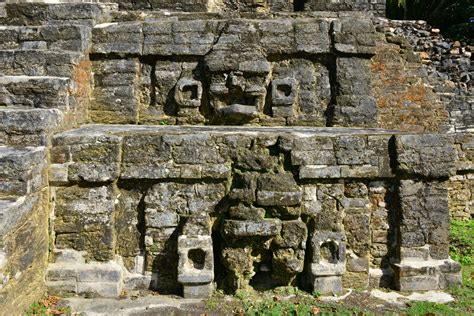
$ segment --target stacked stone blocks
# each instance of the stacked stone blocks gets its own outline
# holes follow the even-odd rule
[[[380,118],[380,95],[374,91],[372,80],[379,36],[369,16],[361,13],[283,13],[273,16],[243,13],[230,19],[225,13],[144,13],[139,20],[134,12],[117,11],[116,4],[76,4],[7,3],[0,22],[11,25],[0,29],[0,35],[8,39],[0,47],[0,121],[0,177],[1,235],[0,272],[4,278],[0,294],[7,309],[26,304],[11,295],[23,286],[28,271],[39,271],[35,289],[47,286],[50,294],[115,297],[128,290],[144,289],[192,298],[210,297],[216,287],[229,292],[247,288],[265,289],[283,285],[301,285],[310,292],[339,293],[347,288],[390,287],[405,291],[443,289],[460,283],[460,266],[448,256],[449,202],[462,209],[466,198],[448,198],[473,189],[449,187],[449,183],[472,179],[472,136],[464,135],[419,134],[380,129],[385,123]],[[238,1],[240,12],[297,11],[298,3]],[[178,3],[180,11],[226,11],[214,2]],[[17,238],[41,244],[24,260],[15,253]],[[343,8],[374,9],[369,3],[345,1]],[[309,1],[301,11],[332,7],[327,3]],[[16,231],[32,231],[31,235],[11,236]],[[167,9],[177,8],[175,3],[159,2]],[[37,264],[29,268],[28,258],[36,258]],[[154,1],[134,6],[155,7]]]

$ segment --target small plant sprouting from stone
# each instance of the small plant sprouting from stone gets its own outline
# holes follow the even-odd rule
[[[24,316],[48,316],[53,315],[76,316],[82,316],[85,314],[81,313],[79,314],[71,312],[71,308],[68,306],[63,306],[59,305],[61,299],[59,297],[46,295],[40,300],[30,305],[28,309],[24,312]]]

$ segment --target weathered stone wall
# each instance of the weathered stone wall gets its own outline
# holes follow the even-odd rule
[[[387,41],[393,44],[391,49],[394,53],[398,50],[403,53],[401,58],[406,60],[405,66],[399,62],[393,63],[391,68],[397,71],[412,73],[417,77],[409,79],[408,83],[416,85],[417,93],[411,93],[419,99],[414,104],[421,104],[421,108],[428,108],[430,100],[436,103],[433,108],[439,118],[430,119],[429,122],[433,122],[437,129],[441,131],[445,130],[451,133],[473,132],[474,128],[473,121],[473,105],[474,85],[471,58],[474,47],[458,42],[443,38],[439,33],[439,29],[435,29],[423,21],[394,21],[382,19],[376,20],[378,30],[384,33]],[[443,106],[446,114],[439,113],[439,101]],[[436,123],[440,118],[444,121],[447,113],[446,123],[442,124]],[[395,80],[390,80],[396,90]],[[383,82],[383,78],[374,82]],[[397,61],[400,57],[392,56]],[[424,65],[420,68],[420,61]]]
[[[49,294],[118,297],[123,289],[145,289],[194,297],[207,297],[217,287],[230,292],[248,287],[263,288],[296,283],[311,291],[338,292],[344,288],[393,287],[403,290],[443,289],[460,281],[459,266],[448,257],[448,217],[468,218],[472,209],[473,142],[469,122],[455,109],[463,107],[461,114],[471,114],[473,110],[451,100],[429,65],[423,67],[408,41],[396,36],[391,28],[361,12],[312,12],[318,8],[367,10],[368,2],[346,3],[307,2],[303,8],[292,2],[207,2],[177,3],[151,1],[144,7],[138,2],[128,9],[162,9],[199,12],[130,12],[118,10],[117,4],[86,4],[6,3],[0,35],[7,40],[0,44],[0,180],[1,230],[0,272],[5,278],[1,292],[4,306],[24,306],[42,290],[46,279]],[[25,242],[39,244],[37,248],[25,250]],[[48,236],[51,242],[45,270]],[[34,285],[23,291],[27,279]],[[274,15],[261,13],[285,11]]]
[[[474,135],[471,133],[460,133],[455,135],[454,142],[456,146],[458,155],[457,170],[457,174],[449,179],[448,185],[449,197],[449,206],[451,217],[458,219],[471,219],[474,214],[474,179],[473,175],[474,165]]]
[[[227,124],[345,126],[367,127],[376,125],[376,104],[372,95],[369,56],[375,52],[375,31],[370,20],[359,14],[357,21],[349,17],[337,19],[308,18],[282,19],[185,20],[175,19],[157,22],[134,22],[102,24],[93,28],[93,44],[91,50],[93,55],[94,89],[91,107],[91,120],[98,123],[173,124]]]
[[[472,47],[445,39],[439,34],[439,30],[433,29],[424,21],[394,21],[379,19],[376,21],[378,30],[384,33],[377,45],[377,53],[372,59],[372,73],[376,80],[372,80],[374,96],[376,97],[379,116],[378,123],[380,127],[412,131],[434,131],[454,133],[459,155],[459,163],[457,175],[451,177],[447,184],[449,192],[449,207],[452,218],[469,219],[472,215],[472,196],[473,192],[472,173],[472,143],[471,136],[473,129],[472,121],[474,117],[472,97],[474,90],[471,66]]]
[[[53,141],[51,182],[55,197],[54,248],[79,250],[85,259],[92,262],[110,262],[117,253],[128,272],[127,281],[116,279],[115,284],[128,288],[145,283],[162,293],[176,293],[190,296],[212,292],[212,281],[220,288],[231,291],[248,287],[269,287],[307,282],[310,287],[324,292],[341,291],[342,287],[397,286],[405,290],[412,289],[417,281],[408,274],[394,275],[390,263],[399,258],[402,271],[423,249],[426,262],[440,270],[423,287],[442,288],[459,280],[454,278],[460,268],[448,258],[448,195],[444,179],[456,173],[456,150],[450,138],[437,135],[411,135],[393,136],[390,132],[343,129],[191,127],[135,127],[98,125],[56,135]],[[49,279],[50,290],[63,295],[69,292],[84,294],[76,279],[53,271]],[[194,264],[194,270],[181,265],[182,256],[194,248],[220,256],[214,261],[208,258]],[[102,293],[101,284],[89,284],[87,290]],[[427,217],[423,212],[443,212],[439,217]],[[406,244],[396,244],[397,236],[407,239]],[[424,238],[411,237],[410,232],[421,234]],[[411,201],[421,202],[420,210]],[[62,262],[52,265],[59,270]],[[419,231],[419,223],[426,231]]]
[[[44,148],[27,148],[23,150],[18,150],[0,146],[0,284],[0,305],[2,309],[2,315],[10,315],[17,314],[19,310],[25,310],[33,300],[38,299],[42,296],[46,289],[45,282],[45,271],[48,261],[49,235],[48,229],[49,203],[46,175],[46,153]]]
[[[119,6],[120,10],[165,10],[187,12],[257,12],[261,13],[278,12],[324,11],[369,11],[381,16],[385,15],[386,0],[345,0],[341,1],[329,0],[311,0],[307,1],[301,0],[240,0],[236,1],[224,0],[188,0],[179,2],[167,0],[140,0],[136,1],[120,0],[114,0]]]

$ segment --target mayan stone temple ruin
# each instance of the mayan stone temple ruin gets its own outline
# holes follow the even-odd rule
[[[8,0],[0,3],[0,304],[3,315],[13,315],[45,293],[62,296],[118,298],[122,292],[142,289],[189,298],[208,298],[217,288],[231,294],[240,289],[293,285],[309,292],[340,293],[349,288],[386,288],[404,291],[441,290],[461,282],[460,265],[448,257],[450,217],[471,217],[474,191],[474,127],[472,86],[465,92],[423,63],[406,39],[388,34],[384,17],[385,0],[199,0],[34,1]]]

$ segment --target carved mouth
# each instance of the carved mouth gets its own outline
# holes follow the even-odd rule
[[[236,104],[232,104],[230,105],[219,109],[220,114],[224,116],[229,117],[236,119],[250,119],[255,118],[258,114],[257,108],[256,107],[252,105]]]

